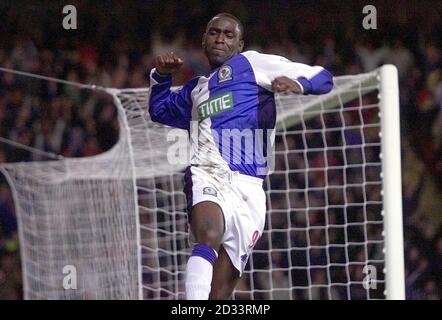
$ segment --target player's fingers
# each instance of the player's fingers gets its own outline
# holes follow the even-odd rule
[[[280,77],[275,78],[272,82],[272,84],[277,85],[281,85],[283,82]]]
[[[169,53],[169,58],[172,64],[173,62],[174,64],[175,57],[173,52]]]
[[[277,92],[281,92],[286,90],[287,89],[287,85],[284,83],[276,79],[272,82],[272,89]]]
[[[171,56],[173,59],[173,63],[177,65],[179,65],[183,64],[183,60],[178,57],[174,52],[171,52]]]
[[[281,86],[289,86],[290,82],[290,78],[289,80],[288,78],[284,76],[280,76],[280,77],[275,78],[273,81],[277,84]]]
[[[177,55],[176,54],[172,52],[172,58],[174,63],[177,63],[179,59]]]
[[[176,64],[174,65],[180,66],[184,63],[183,62],[180,58],[176,58],[174,62]]]
[[[165,56],[165,63],[170,64],[172,60],[169,53],[166,53]]]
[[[172,51],[169,56],[170,58],[170,63],[176,64],[176,57],[174,53]]]
[[[157,56],[156,61],[158,66],[164,66],[164,57],[162,55],[158,55],[160,56]]]
[[[170,60],[171,65],[172,64],[175,64],[175,56],[173,52],[171,52],[169,56]]]

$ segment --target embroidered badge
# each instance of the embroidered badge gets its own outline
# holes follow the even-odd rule
[[[219,69],[218,74],[219,83],[230,80],[232,80],[232,70],[231,66],[227,65],[224,65]]]
[[[210,187],[204,187],[203,190],[203,194],[211,195],[217,197],[217,192],[214,188]]]

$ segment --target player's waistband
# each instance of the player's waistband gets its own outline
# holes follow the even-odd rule
[[[242,174],[236,171],[232,171],[234,172],[231,172],[231,180],[234,181],[242,181],[246,182],[251,183],[262,185],[263,183],[263,179],[256,177],[251,176]]]
[[[249,183],[257,184],[262,186],[264,180],[260,178],[247,175],[241,173],[237,171],[225,170],[227,169],[206,166],[196,165],[192,165],[191,168],[195,168],[197,170],[201,170],[209,174],[213,174],[214,176],[226,181],[232,182],[237,181],[241,181]]]

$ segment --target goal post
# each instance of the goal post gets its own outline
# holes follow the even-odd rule
[[[400,118],[399,105],[399,96],[398,75],[397,68],[392,65],[385,65],[380,68],[379,76],[380,80],[381,146],[384,207],[385,241],[385,250],[386,293],[387,299],[401,300],[405,299],[404,249],[403,232],[401,160]]]
[[[233,299],[405,299],[404,274],[398,81],[396,67],[387,65],[368,73],[334,78],[334,88],[330,93],[318,96],[276,96],[277,112],[274,153],[275,167],[264,183],[267,199],[266,227],[234,292]],[[185,265],[190,254],[185,197],[183,190],[183,171],[188,163],[173,164],[168,161],[168,152],[175,141],[169,140],[172,128],[153,123],[147,113],[149,89],[103,89],[109,94],[117,109],[120,128],[119,140],[111,150],[94,157],[43,162],[0,164],[0,169],[7,177],[13,191],[18,220],[25,298],[31,299],[183,299]],[[67,265],[77,266],[78,290],[72,291],[64,289],[62,268]]]

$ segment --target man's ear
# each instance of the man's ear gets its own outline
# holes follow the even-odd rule
[[[206,32],[204,32],[202,38],[202,47],[204,48],[205,47],[206,39]]]
[[[244,40],[240,40],[239,43],[239,52],[242,52],[244,48]]]

